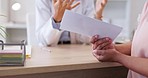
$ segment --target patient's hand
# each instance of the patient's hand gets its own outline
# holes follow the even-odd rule
[[[120,53],[117,51],[112,43],[112,40],[109,38],[107,37],[101,38],[100,39],[98,35],[96,35],[92,37],[91,41],[93,49],[93,50],[92,54],[100,61],[104,62],[108,62],[117,61],[118,58],[117,57]]]
[[[101,50],[114,49],[114,47],[115,49],[114,44],[112,44],[112,40],[109,38],[107,37],[101,38],[100,39],[98,35],[96,35],[92,37],[91,41],[93,49],[94,50]]]

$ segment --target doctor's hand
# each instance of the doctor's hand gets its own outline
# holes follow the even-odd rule
[[[56,22],[60,22],[62,20],[64,13],[66,9],[70,10],[74,8],[80,4],[80,2],[78,2],[74,4],[73,5],[74,0],[53,0],[54,10],[55,8],[55,13],[53,17],[55,21]]]
[[[114,44],[113,44],[111,39],[109,37],[99,38],[99,35],[96,35],[92,37],[91,40],[93,50],[97,50],[95,49],[100,50],[104,50],[111,49],[115,49]]]
[[[108,1],[109,0],[97,0],[96,3],[96,18],[100,20],[102,20],[100,19],[104,16],[102,16],[103,12],[104,9]]]

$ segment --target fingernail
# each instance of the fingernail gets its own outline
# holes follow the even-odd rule
[[[95,38],[98,38],[98,35],[95,35]]]
[[[107,41],[109,41],[109,38],[106,38]]]
[[[95,50],[94,46],[93,45],[93,50]]]
[[[112,43],[112,40],[109,40],[110,43]]]
[[[93,53],[96,53],[96,50],[93,50]]]
[[[94,51],[96,46],[94,44],[93,49]]]

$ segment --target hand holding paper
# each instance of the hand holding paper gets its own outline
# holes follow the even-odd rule
[[[86,16],[71,12],[71,11],[66,10],[66,11],[62,20],[60,29],[66,30],[72,32],[76,33],[90,37],[94,36],[95,35],[99,35],[101,37],[109,37],[113,40],[117,37],[120,32],[121,32],[122,28],[114,25],[110,24],[94,19],[87,17]]]

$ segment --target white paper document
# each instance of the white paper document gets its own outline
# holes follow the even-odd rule
[[[64,15],[62,20],[60,29],[65,30],[76,33],[90,37],[94,36],[95,35],[99,35],[99,37],[109,37],[113,40],[118,36],[122,29],[121,27],[110,24],[94,19],[87,17],[83,15],[78,14],[67,10],[66,11]]]

